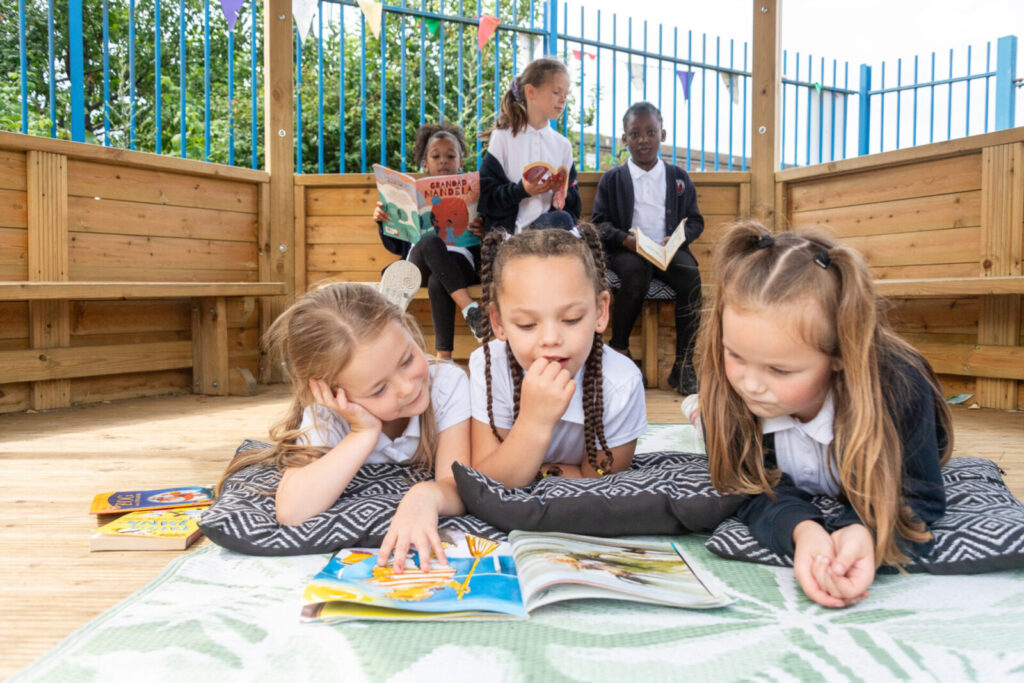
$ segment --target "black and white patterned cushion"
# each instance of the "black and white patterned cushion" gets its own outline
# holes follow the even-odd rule
[[[645,296],[646,300],[674,300],[676,297],[674,290],[667,284],[656,278],[652,278]],[[611,270],[606,271],[610,289],[614,291],[618,290],[621,285],[621,280],[617,273]]]
[[[526,487],[510,489],[475,470],[456,464],[453,469],[460,495],[470,513],[502,530],[560,531],[600,536],[651,534],[676,534],[691,531],[709,531],[738,507],[743,497],[720,495],[711,485],[706,455],[672,452],[636,454],[629,470],[597,478],[546,477]]]
[[[331,508],[299,525],[287,526],[277,523],[274,496],[281,474],[272,466],[249,466],[232,475],[224,484],[216,502],[203,514],[199,526],[209,540],[229,549],[252,555],[295,555],[333,552],[341,548],[357,546],[375,547],[380,545],[401,499],[413,484],[428,479],[428,475],[398,465],[370,464],[361,468],[338,500]],[[469,515],[442,518],[440,527],[491,538],[505,538],[500,531]],[[235,452],[268,447],[263,443],[247,440]]]
[[[1024,506],[1008,490],[995,463],[986,459],[970,457],[958,457],[950,460],[942,471],[947,500],[946,514],[930,526],[936,541],[928,557],[920,558],[905,567],[908,572],[926,572],[934,574],[969,574],[1020,568],[1024,567]],[[792,566],[792,557],[779,555],[759,545],[745,524],[733,517],[722,522],[705,544],[709,550],[723,557],[779,566]],[[825,519],[839,515],[841,507],[835,499],[819,495],[811,501],[821,509]]]

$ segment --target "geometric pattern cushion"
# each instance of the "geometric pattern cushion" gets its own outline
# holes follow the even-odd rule
[[[667,284],[656,278],[652,278],[645,297],[646,300],[674,300],[676,297],[674,290]],[[613,291],[618,290],[621,284],[620,276],[612,270],[606,270],[606,273],[610,288]]]
[[[679,534],[691,531],[710,531],[736,510],[745,497],[719,494],[711,484],[706,456],[702,454],[671,452],[652,452],[635,455],[631,467],[626,471],[595,478],[545,477],[524,487],[511,489],[475,470],[455,463],[453,471],[460,495],[468,511],[480,519],[502,530],[559,531],[600,536],[659,534]]]
[[[934,574],[968,574],[1024,568],[1024,505],[1013,496],[1004,484],[999,467],[991,460],[971,457],[951,458],[942,471],[947,501],[946,513],[930,526],[936,540],[933,549],[927,557],[913,559],[904,569],[909,572],[926,572]],[[743,523],[733,516],[720,524],[704,545],[710,550],[723,557],[778,566],[792,566],[792,557],[779,555],[760,546]],[[822,511],[824,518],[838,516],[842,508],[836,499],[819,495],[811,501]]]
[[[399,503],[412,484],[431,478],[428,474],[395,464],[367,464],[360,468],[334,506],[298,525],[287,526],[277,523],[274,496],[281,474],[274,466],[250,466],[235,473],[226,481],[216,501],[202,516],[199,525],[203,533],[214,543],[235,551],[252,555],[275,556],[325,553],[352,546],[378,547],[387,531]],[[505,538],[500,531],[471,516],[442,517],[439,527],[490,538]],[[247,440],[235,452],[268,447],[268,444]]]

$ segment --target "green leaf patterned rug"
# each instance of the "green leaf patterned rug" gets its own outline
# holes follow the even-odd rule
[[[678,540],[685,550],[718,578],[736,600],[732,606],[704,612],[612,601],[578,601],[541,608],[527,621],[495,623],[391,623],[301,624],[298,619],[301,589],[328,560],[328,555],[277,558],[249,557],[210,545],[174,560],[150,584],[77,631],[10,681],[110,681],[115,675],[140,674],[150,681],[381,681],[457,681],[856,680],[1024,680],[1024,570],[972,576],[884,576],[877,579],[867,600],[847,610],[826,610],[806,600],[789,570],[720,559],[703,550],[703,536],[684,536]],[[694,431],[685,425],[653,429],[642,450],[698,450]]]

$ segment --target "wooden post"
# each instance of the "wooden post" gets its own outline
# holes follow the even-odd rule
[[[781,89],[780,64],[780,10],[781,0],[753,0],[752,121],[750,216],[770,228],[779,229],[784,228],[784,215],[776,205],[775,174],[779,166],[779,133],[780,101],[778,95]]]
[[[224,296],[219,297],[203,297],[194,299],[192,306],[192,347],[193,391],[197,393],[225,396],[229,394],[229,378],[226,301]]]
[[[1024,274],[1024,175],[1024,142],[984,148],[982,152],[982,200],[980,260],[981,276],[1019,276]],[[1021,319],[1021,295],[1001,295],[979,297],[978,343],[1007,346],[1019,346]],[[979,404],[984,407],[1007,409],[1017,409],[1017,384],[1015,380],[978,377],[976,391]]]
[[[28,276],[31,281],[64,281],[68,279],[69,248],[68,227],[68,193],[67,158],[63,155],[32,150],[26,153],[27,225]],[[65,301],[34,301],[29,303],[30,343],[32,348],[44,349],[70,346],[70,326],[69,303]],[[33,381],[31,392],[31,405],[36,411],[67,406],[71,403],[70,379]]]
[[[294,216],[293,206],[295,141],[293,53],[293,24],[290,0],[268,0],[264,13],[265,142],[266,171],[270,174],[267,240],[260,246],[269,268],[270,281],[286,282],[289,294],[271,299],[269,311],[271,321],[282,312],[294,294],[295,269]],[[281,374],[273,371],[270,376],[276,380]]]

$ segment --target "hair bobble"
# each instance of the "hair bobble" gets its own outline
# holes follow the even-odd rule
[[[773,237],[769,234],[764,234],[759,236],[754,245],[757,249],[762,249],[767,248],[773,245],[775,241]]]
[[[828,269],[832,262],[831,258],[828,254],[827,250],[822,250],[815,253],[813,257],[813,261],[823,269]]]

